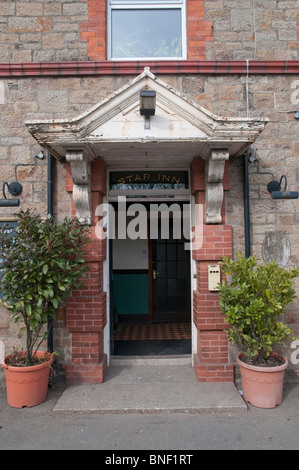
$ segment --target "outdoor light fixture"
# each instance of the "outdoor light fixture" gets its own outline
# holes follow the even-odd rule
[[[13,196],[17,196],[21,194],[23,189],[21,184],[17,181],[15,181],[11,183],[4,182],[3,185],[2,190],[4,199],[0,199],[0,207],[4,207],[19,206],[20,204],[20,200],[18,199],[7,199],[5,191],[5,187],[7,187],[8,192]],[[43,150],[41,150],[38,154],[33,157],[37,158],[41,160],[44,159],[45,155]],[[31,166],[31,164],[20,164],[15,166],[15,174],[17,180],[17,167],[20,166]]]
[[[16,196],[18,196],[22,191],[22,185],[18,182],[17,181],[10,184],[6,183],[8,182],[3,183],[3,187],[2,188],[4,199],[0,199],[0,207],[6,207],[19,206],[20,204],[20,200],[18,199],[7,199],[5,192],[5,186],[7,186],[8,191],[11,195]]]
[[[155,114],[156,100],[156,92],[153,90],[142,90],[140,93],[140,114],[143,116],[154,116]]]
[[[268,183],[267,188],[269,192],[270,192],[273,199],[298,199],[298,192],[296,191],[288,191],[286,190],[287,186],[287,179],[285,175],[282,175],[280,182],[274,181],[274,180]],[[285,186],[284,191],[281,191],[281,187],[282,179],[285,179]]]
[[[153,90],[149,90],[145,89],[147,90],[141,90],[140,93],[140,115],[145,117],[145,121],[144,128],[146,129],[150,129],[150,116],[154,116],[155,114],[156,100],[156,92]]]
[[[42,150],[39,154],[35,155],[35,158],[38,158],[42,160],[43,158],[44,160],[44,153]]]
[[[0,199],[0,207],[6,207],[19,206],[20,204],[20,200],[18,199]]]
[[[3,194],[5,199],[6,199],[5,188],[6,185],[8,190],[8,191],[11,195],[16,196],[20,195],[22,191],[22,185],[18,182],[16,181],[10,184],[6,183],[3,183]]]

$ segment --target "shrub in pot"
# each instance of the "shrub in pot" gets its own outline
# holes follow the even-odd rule
[[[24,334],[26,338],[26,350],[6,357],[2,366],[5,370],[7,389],[7,398],[10,405],[19,408],[25,406],[33,406],[41,402],[46,398],[50,368],[53,359],[53,355],[39,350],[43,341],[47,339],[51,325],[56,317],[60,306],[73,288],[78,288],[88,268],[84,261],[83,254],[84,247],[88,242],[88,227],[80,224],[77,219],[66,219],[60,223],[54,224],[50,217],[44,219],[28,210],[17,214],[19,222],[15,235],[10,234],[7,226],[1,227],[0,232],[0,271],[1,276],[0,289],[3,294],[3,301],[8,309],[13,321],[20,326],[19,333],[20,339]],[[43,379],[30,378],[29,374],[37,370],[43,370]],[[43,387],[41,394],[32,390],[30,384],[38,385],[42,383]],[[14,374],[18,372],[21,378],[16,378]],[[28,371],[29,381],[25,378]]]
[[[228,338],[231,342],[238,345],[242,351],[236,360],[240,367],[244,399],[255,406],[266,408],[272,408],[280,404],[282,400],[284,373],[288,363],[287,359],[279,354],[275,353],[275,347],[295,339],[291,330],[281,319],[285,307],[296,297],[293,283],[293,279],[298,276],[299,270],[294,268],[287,270],[280,267],[273,261],[259,266],[256,258],[252,256],[246,258],[239,252],[235,260],[224,257],[220,263],[223,271],[229,277],[219,285],[220,299],[220,307],[229,325],[227,332]]]

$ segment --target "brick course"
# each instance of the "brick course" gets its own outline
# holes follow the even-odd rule
[[[228,342],[225,332],[227,325],[219,306],[219,297],[218,293],[209,291],[208,286],[208,266],[219,262],[222,256],[232,256],[232,227],[221,223],[220,225],[204,225],[200,240],[196,239],[195,248],[192,253],[192,257],[196,264],[196,282],[197,286],[193,293],[193,321],[197,328],[197,352],[195,355],[194,366],[197,378],[200,382],[234,381],[233,368],[230,364]],[[191,190],[197,204],[204,203],[204,186],[205,170],[204,163],[201,159],[197,158],[193,160],[191,167],[192,171],[191,177],[192,185]],[[230,186],[229,169],[228,164],[225,171],[224,186],[227,190]]]
[[[82,286],[80,290],[73,291],[66,303],[66,328],[71,334],[72,339],[71,350],[71,362],[66,367],[67,382],[72,383],[94,382],[99,383],[103,382],[107,365],[107,361],[103,346],[104,328],[107,322],[107,299],[103,281],[103,263],[106,258],[106,240],[99,240],[96,236],[94,227],[98,221],[94,215],[89,244],[86,248],[84,258],[89,267],[86,278],[82,282]],[[92,195],[94,213],[97,205],[103,202],[103,197],[106,191],[106,166],[100,159],[93,162]],[[68,164],[65,183],[67,191],[72,192],[73,185]]]

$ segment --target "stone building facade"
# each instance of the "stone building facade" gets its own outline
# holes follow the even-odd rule
[[[185,38],[186,52],[184,59],[152,58],[111,60],[107,51],[109,30],[107,23],[109,9],[105,0],[27,1],[0,1],[0,185],[18,180],[24,188],[20,197],[20,209],[33,208],[46,217],[48,210],[48,160],[50,151],[54,158],[54,182],[53,211],[56,220],[79,214],[81,201],[75,200],[74,185],[89,192],[90,200],[83,202],[84,218],[89,209],[93,234],[86,258],[91,268],[83,290],[73,294],[61,311],[54,331],[54,345],[66,370],[68,383],[102,382],[111,357],[110,332],[111,316],[109,299],[109,258],[108,243],[96,237],[95,228],[98,221],[94,210],[109,197],[108,171],[132,168],[121,159],[128,150],[126,139],[139,147],[131,153],[135,170],[157,170],[158,158],[138,159],[138,154],[143,148],[137,131],[127,129],[143,80],[157,91],[157,108],[163,116],[177,116],[178,126],[175,142],[183,156],[181,162],[176,158],[174,166],[166,156],[174,151],[168,135],[152,134],[153,138],[159,137],[157,152],[164,164],[163,170],[175,170],[182,167],[190,172],[190,200],[204,206],[206,215],[210,203],[214,216],[204,224],[201,247],[192,251],[191,271],[193,307],[190,311],[194,370],[199,381],[233,381],[234,375],[235,351],[228,347],[223,319],[217,304],[218,294],[208,289],[208,266],[217,264],[223,254],[235,256],[238,251],[245,253],[243,152],[252,145],[248,161],[250,224],[250,251],[263,262],[273,258],[286,267],[299,266],[298,200],[274,200],[267,189],[268,183],[285,175],[289,190],[298,191],[299,172],[297,160],[299,156],[298,119],[299,105],[299,40],[298,36],[299,2],[295,0],[187,0],[182,3],[186,22]],[[0,310],[0,339],[7,353],[20,342],[14,325],[10,323],[4,306]],[[299,335],[299,305],[296,299],[284,315],[295,333]],[[73,150],[80,150],[80,176],[87,170],[88,184],[83,184],[75,170]],[[12,220],[17,208],[0,206],[0,221]],[[216,184],[221,193],[216,202],[209,202],[209,184]],[[95,128],[112,135],[108,143],[107,155]],[[179,147],[183,135],[198,142],[198,148]],[[107,117],[117,100],[125,118]],[[119,146],[112,151],[116,121],[122,133]],[[290,363],[287,378],[298,381],[298,365]],[[209,180],[209,170],[215,162],[217,178]],[[225,149],[228,156],[213,158],[213,152]],[[219,123],[224,127],[221,138],[213,132]],[[136,98],[125,98],[134,89]],[[203,144],[210,137],[209,152]],[[293,350],[289,346],[285,352],[289,358]],[[64,140],[65,129],[69,129],[68,140]],[[147,151],[153,149],[144,138]],[[44,159],[36,158],[43,149]],[[86,132],[79,130],[79,124],[86,127]],[[153,127],[159,111],[151,120]],[[227,126],[234,117],[234,127]],[[139,115],[135,129],[141,123]],[[299,279],[295,288],[299,292]]]

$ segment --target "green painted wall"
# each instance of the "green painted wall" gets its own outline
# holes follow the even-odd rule
[[[148,280],[148,274],[136,274],[138,273],[131,274],[125,273],[127,274],[113,274],[113,289],[114,303],[118,315],[127,314],[127,315],[138,314],[149,314],[149,303]]]

